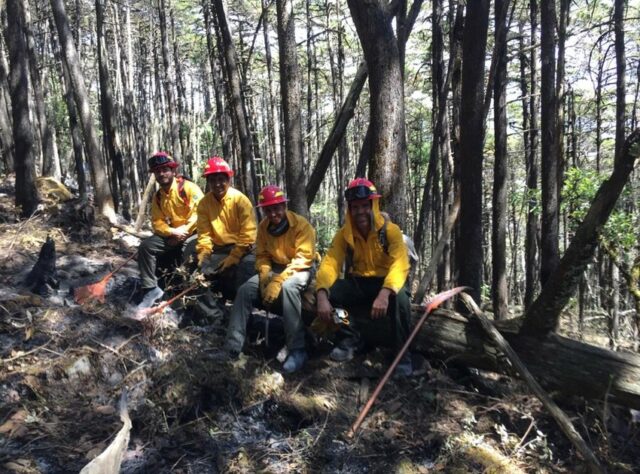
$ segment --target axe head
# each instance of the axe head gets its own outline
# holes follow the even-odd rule
[[[444,302],[457,294],[462,292],[466,290],[470,290],[472,288],[465,286],[459,286],[442,292],[437,294],[431,298],[427,300],[426,298],[422,305],[425,309],[425,313],[428,314],[439,306]]]

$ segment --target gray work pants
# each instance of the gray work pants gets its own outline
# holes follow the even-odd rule
[[[188,238],[180,245],[173,246],[169,244],[169,238],[163,237],[155,234],[150,237],[142,241],[138,250],[138,265],[143,289],[150,289],[158,286],[158,278],[156,274],[159,257],[168,263],[168,270],[172,270],[176,267],[176,262],[186,261],[189,257],[195,253],[195,247],[197,239],[197,234]]]
[[[281,314],[283,318],[286,341],[286,345],[289,351],[305,348],[305,332],[301,314],[301,299],[302,293],[308,283],[310,271],[297,272],[283,283],[281,291],[275,303],[276,307],[280,302],[282,309]],[[253,308],[262,306],[259,285],[259,276],[255,275],[243,284],[238,291],[231,312],[225,345],[230,350],[241,352],[245,341],[247,324]]]

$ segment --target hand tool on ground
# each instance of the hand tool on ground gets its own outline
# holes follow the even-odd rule
[[[458,287],[442,292],[436,295],[427,302],[425,306],[424,313],[414,328],[412,332],[388,369],[378,384],[370,398],[360,412],[356,420],[346,434],[347,439],[352,439],[355,435],[382,389],[390,377],[429,315],[436,308],[445,301],[457,294],[469,288],[467,287]]]
[[[157,306],[146,308],[139,309],[135,314],[133,318],[134,319],[141,321],[155,314],[161,313],[165,308],[173,303],[180,298],[184,296],[195,289],[200,286],[200,282],[196,282],[168,300],[162,302]]]
[[[106,286],[113,275],[121,269],[131,260],[136,257],[138,251],[136,251],[112,271],[99,281],[95,283],[75,288],[74,291],[74,301],[79,304],[82,305],[93,300],[97,300],[101,303],[105,303]]]

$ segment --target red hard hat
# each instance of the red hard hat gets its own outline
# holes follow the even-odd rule
[[[288,201],[283,191],[278,186],[270,185],[263,188],[260,192],[258,196],[258,203],[257,207],[265,207],[277,204],[284,203]]]
[[[344,194],[346,200],[349,201],[365,199],[369,200],[382,197],[377,192],[375,185],[370,181],[364,178],[356,178],[350,182]]]
[[[167,166],[174,169],[178,167],[178,165],[169,154],[163,151],[158,151],[151,156],[148,160],[148,167],[150,172],[152,172],[156,169],[162,167]]]
[[[228,164],[223,158],[217,156],[213,156],[208,159],[203,175],[205,177],[212,174],[220,173],[224,173],[231,177],[235,174]]]

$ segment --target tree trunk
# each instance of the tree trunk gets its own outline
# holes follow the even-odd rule
[[[300,79],[297,56],[295,34],[295,27],[292,0],[276,0],[277,13],[280,73],[280,80],[284,124],[285,152],[285,173],[287,193],[290,209],[304,216],[308,216],[308,210],[305,192],[305,179],[302,135]],[[309,122],[312,117],[308,117]]]
[[[622,152],[624,144],[625,134],[625,123],[626,91],[625,82],[626,66],[625,55],[624,32],[624,18],[625,0],[615,0],[614,11],[615,46],[616,58],[616,120],[615,143],[615,161],[622,159]]]
[[[240,173],[239,173],[243,191],[247,194],[252,194],[253,184],[251,180],[251,176],[250,167],[253,161],[252,144],[248,124],[246,120],[245,106],[242,99],[241,90],[240,76],[237,65],[237,60],[235,48],[227,22],[227,19],[222,0],[212,0],[217,19],[217,23],[220,33],[225,62],[231,102],[232,112],[236,127],[240,144],[241,160]]]
[[[180,130],[175,89],[175,73],[170,60],[169,37],[167,18],[167,9],[172,7],[166,5],[171,0],[160,0],[158,8],[160,32],[161,38],[161,46],[163,69],[163,85],[169,117],[169,128],[172,148],[171,153],[177,162],[180,162],[182,158],[182,149],[180,139]]]
[[[610,178],[602,183],[583,222],[581,223],[557,267],[539,296],[525,314],[525,320],[521,330],[523,334],[545,335],[549,332],[557,329],[561,312],[575,292],[585,267],[590,263],[597,244],[597,240],[623,188],[627,182],[636,160],[640,155],[640,130],[636,129],[626,140],[623,151],[623,157],[615,166]]]
[[[15,187],[15,201],[22,217],[29,217],[35,212],[39,200],[38,193],[35,183],[35,169],[33,145],[33,131],[29,116],[28,98],[29,92],[29,70],[27,44],[25,34],[26,21],[23,0],[7,0],[6,6],[9,19],[5,35],[9,53],[10,67],[9,80],[12,108],[13,132],[13,140],[15,147],[15,170],[16,174]]]
[[[39,127],[40,138],[42,145],[42,175],[53,177],[58,180],[61,178],[60,162],[54,140],[54,133],[47,116],[40,70],[36,54],[29,9],[29,2],[24,2],[25,14],[25,28],[30,69],[30,75],[36,114]]]
[[[93,123],[88,93],[86,89],[80,64],[69,26],[63,0],[51,0],[51,4],[63,54],[63,58],[69,69],[71,84],[82,127],[87,155],[91,163],[91,173],[95,196],[95,201],[100,213],[113,222],[116,218],[113,201],[110,194],[106,176],[103,167],[102,151],[99,145]]]
[[[9,68],[5,56],[2,34],[0,37],[0,141],[2,157],[4,164],[4,172],[9,173],[13,172],[15,162],[11,115],[12,115],[11,102],[11,98],[9,90],[8,75]]]
[[[363,62],[359,67],[350,89],[337,116],[330,132],[320,153],[320,155],[312,172],[306,187],[306,197],[309,208],[314,201],[336,149],[344,136],[347,126],[354,113],[355,107],[367,77],[367,66]]]
[[[540,280],[544,287],[557,267],[559,259],[559,251],[558,188],[557,184],[558,174],[558,160],[556,142],[557,131],[556,127],[555,66],[555,43],[554,39],[556,19],[555,0],[547,0],[542,3],[541,18],[541,59],[542,63],[541,72],[541,140],[542,164],[541,168],[542,188],[541,258]]]
[[[131,220],[129,186],[125,174],[123,158],[115,116],[114,105],[109,78],[109,69],[106,55],[107,51],[103,32],[104,22],[105,0],[95,0],[96,14],[97,42],[98,56],[101,112],[103,124],[103,140],[107,154],[107,159],[114,169],[112,180],[112,195],[116,204],[121,200],[122,204],[121,211],[125,219]]]
[[[393,216],[393,220],[404,229],[406,216],[406,146],[403,78],[398,44],[385,9],[385,3],[380,0],[347,0],[363,50],[369,73],[371,145],[371,154],[369,158],[370,176],[383,196],[386,210]]]
[[[278,119],[278,112],[275,83],[273,79],[273,71],[271,49],[270,45],[269,16],[267,1],[262,0],[263,18],[263,36],[265,48],[265,59],[267,71],[268,85],[268,111],[267,116],[269,143],[271,152],[268,155],[276,170],[276,179],[277,183],[284,183],[284,179],[282,175],[284,168],[280,151],[281,147],[280,130],[280,123]]]
[[[507,33],[506,14],[509,4],[508,0],[495,0],[495,17],[505,22],[496,26],[495,49],[496,65],[493,90],[494,102],[494,133],[495,137],[494,158],[494,174],[492,208],[492,296],[494,315],[499,320],[508,318],[508,291],[506,269],[506,243],[507,215],[507,170],[508,166],[506,93],[507,77],[507,56],[506,45]]]
[[[471,287],[470,295],[480,303],[480,294],[483,278],[483,231],[482,224],[483,204],[482,185],[484,130],[483,115],[485,59],[489,9],[489,0],[478,0],[467,4],[462,52],[463,56],[461,108],[460,113],[460,171],[461,201],[459,233],[456,248],[457,267],[459,272],[458,284]]]

